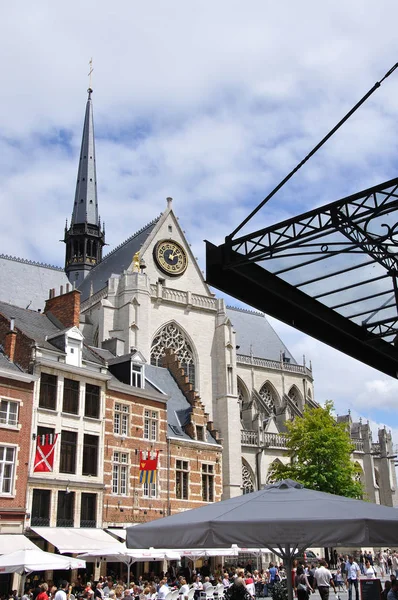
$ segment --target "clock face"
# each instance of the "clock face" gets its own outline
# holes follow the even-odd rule
[[[184,273],[187,267],[187,256],[181,245],[172,240],[164,240],[157,243],[154,250],[154,256],[158,267],[165,273],[171,276],[178,276]]]

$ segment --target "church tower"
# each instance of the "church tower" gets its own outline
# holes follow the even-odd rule
[[[95,149],[92,98],[92,89],[88,88],[88,93],[77,180],[75,197],[70,227],[66,224],[64,238],[66,246],[65,270],[69,280],[79,286],[90,270],[102,260],[102,249],[105,243],[105,229],[101,229],[101,225],[98,213]]]

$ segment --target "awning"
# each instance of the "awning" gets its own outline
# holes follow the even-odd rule
[[[113,544],[117,547],[120,543],[113,537],[101,529],[89,528],[33,527],[32,530],[46,540],[55,546],[61,554],[66,553],[80,554],[110,546]]]
[[[36,545],[28,538],[21,534],[0,534],[0,555],[28,549],[38,549],[37,545]]]

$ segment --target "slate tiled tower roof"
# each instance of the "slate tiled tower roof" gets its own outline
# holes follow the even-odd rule
[[[93,90],[89,87],[86,108],[77,180],[75,196],[70,227],[66,224],[64,240],[66,248],[65,270],[70,281],[79,285],[94,266],[101,262],[102,256],[102,249],[105,243],[105,233],[101,226],[98,210],[94,130],[92,101],[91,96]]]

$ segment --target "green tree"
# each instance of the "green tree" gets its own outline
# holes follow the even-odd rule
[[[333,403],[329,400],[324,407],[313,408],[305,407],[303,417],[297,417],[292,421],[287,423],[287,439],[288,455],[291,460],[289,464],[274,463],[271,468],[269,481],[275,481],[288,478],[298,481],[306,487],[316,490],[359,499],[363,497],[362,485],[359,480],[358,466],[353,463],[351,457],[354,447],[345,423],[338,423],[333,416]]]

